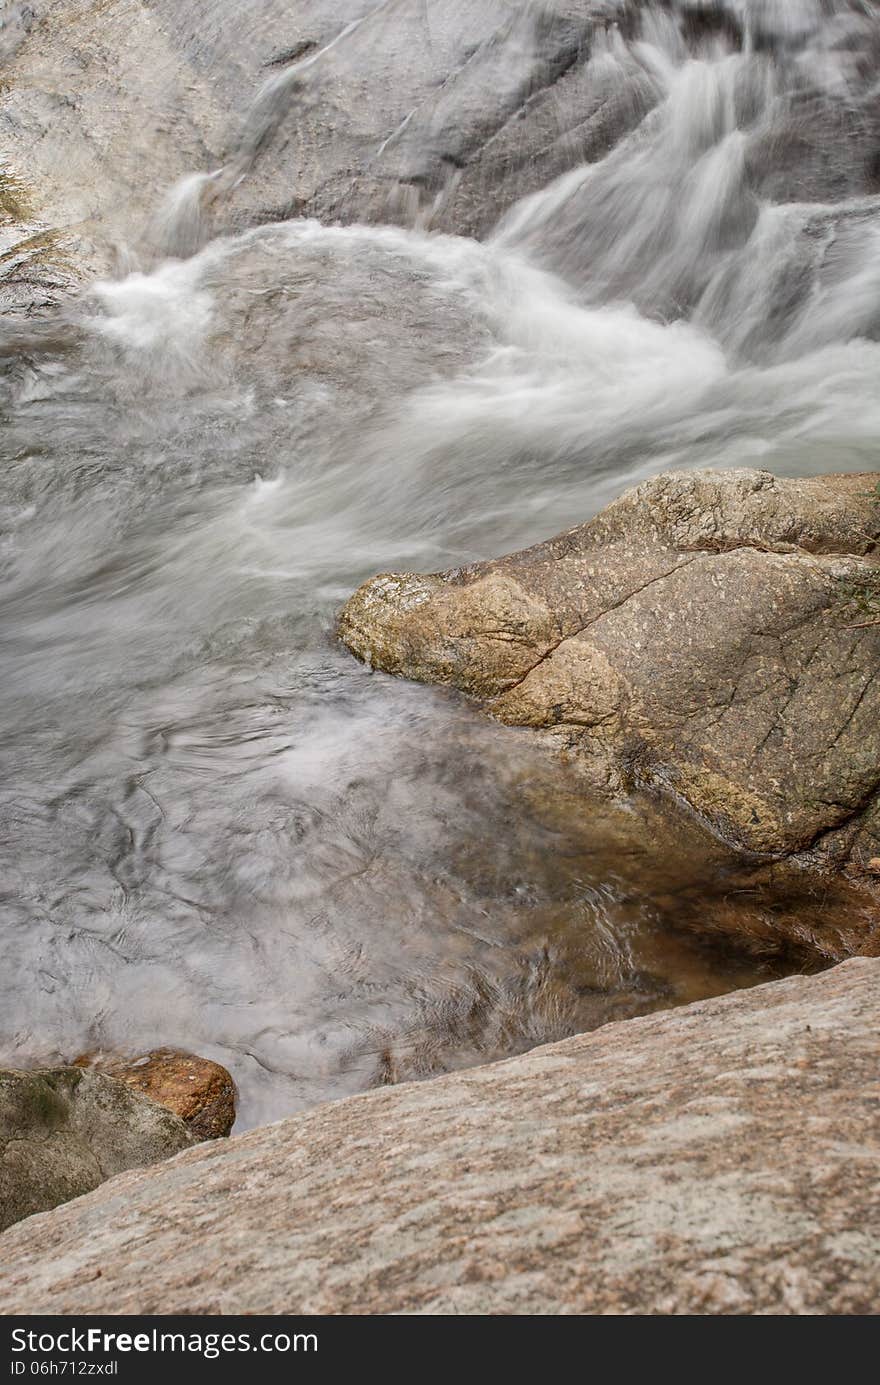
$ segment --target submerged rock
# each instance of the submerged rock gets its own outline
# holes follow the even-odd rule
[[[185,1123],[170,1111],[133,1092],[130,1086],[112,1077],[74,1067],[28,1071],[0,1070],[0,1228],[84,1194],[120,1171],[166,1159],[194,1143]]]
[[[5,1313],[546,1314],[864,1315],[874,1312],[880,1291],[880,1251],[875,1100],[876,1036],[880,1013],[880,961],[856,958],[816,978],[799,977],[663,1014],[612,1025],[496,1065],[335,1102],[227,1142],[202,1146],[156,1168],[125,1173],[70,1207],[61,1208],[0,1238],[0,1298]]]
[[[880,600],[880,509],[876,474],[790,480],[744,471],[667,473],[645,482],[584,525],[519,554],[439,575],[385,574],[366,582],[346,605],[339,622],[340,637],[358,657],[387,672],[456,688],[481,699],[488,713],[509,725],[533,728],[600,769],[613,788],[649,783],[684,800],[719,832],[747,852],[780,857],[813,851],[864,869],[880,847],[880,621],[861,617]]]
[[[92,1068],[122,1081],[128,1086],[179,1116],[196,1140],[206,1140],[229,1136],[235,1121],[236,1090],[232,1077],[224,1067],[208,1059],[164,1047],[131,1060],[104,1054],[85,1055],[75,1061],[78,1066]]]

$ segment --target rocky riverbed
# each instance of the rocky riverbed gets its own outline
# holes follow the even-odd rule
[[[16,1177],[3,1212],[7,1301],[50,1311],[285,1311],[294,1301],[327,1312],[864,1312],[876,1288],[867,1241],[877,1140],[868,1104],[880,875],[878,375],[880,339],[877,5],[849,0],[302,0],[149,0],[31,0],[5,5],[0,26],[0,949],[1,1158]],[[165,1204],[206,1227],[215,1289],[157,1210]],[[118,1252],[134,1235],[144,1252],[142,1277]]]

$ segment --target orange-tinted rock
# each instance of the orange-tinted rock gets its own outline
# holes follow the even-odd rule
[[[236,1091],[232,1077],[224,1067],[210,1060],[163,1047],[133,1060],[99,1053],[84,1055],[75,1060],[77,1065],[94,1067],[125,1082],[131,1087],[179,1116],[197,1140],[207,1140],[228,1136],[234,1123]]]

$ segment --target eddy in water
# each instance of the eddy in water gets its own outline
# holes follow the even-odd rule
[[[880,277],[876,107],[880,21],[875,4],[746,4],[592,5],[588,45],[557,5],[502,5],[487,38],[472,17],[456,36],[424,5],[364,5],[323,42],[278,58],[276,39],[259,34],[274,65],[226,161],[192,170],[146,227],[131,225],[125,276],[103,279],[60,313],[10,325],[4,347],[3,577],[2,1058],[17,1065],[94,1049],[135,1052],[167,1043],[218,1058],[237,1076],[245,1125],[371,1085],[477,1062],[620,1017],[754,983],[779,964],[715,953],[679,930],[696,909],[725,894],[734,868],[722,848],[638,801],[609,808],[515,732],[484,724],[454,698],[370,674],[335,643],[339,606],[366,576],[391,568],[438,570],[527,545],[589,516],[630,483],[668,467],[759,465],[782,474],[869,468],[880,429]],[[307,149],[340,100],[379,61],[406,64],[399,37],[413,31],[424,67],[459,42],[458,74],[397,122],[329,216],[249,217],[278,148]],[[519,141],[514,113],[465,148],[473,103],[540,118],[541,140]],[[576,89],[580,136],[562,127]]]

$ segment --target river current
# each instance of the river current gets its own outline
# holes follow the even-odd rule
[[[236,1075],[244,1127],[350,1091],[490,1059],[603,1022],[764,980],[780,963],[714,952],[681,926],[724,903],[731,865],[689,823],[659,825],[650,803],[604,804],[524,733],[491,725],[459,698],[370,672],[335,642],[335,615],[358,583],[381,569],[436,570],[526,546],[587,518],[630,484],[669,467],[748,465],[790,475],[875,468],[880,421],[880,197],[869,181],[853,193],[834,164],[809,181],[822,110],[858,114],[877,98],[875,5],[801,3],[728,6],[737,23],[685,43],[679,8],[646,6],[633,32],[607,31],[589,61],[597,90],[640,92],[647,113],[603,159],[573,169],[512,208],[483,241],[436,233],[421,213],[411,227],[279,222],[204,242],[202,201],[246,178],[268,126],[319,100],[327,72],[364,59],[371,18],[270,83],[257,100],[231,163],[171,189],[150,230],[153,251],[49,320],[6,326],[3,341],[0,879],[0,1058],[14,1064],[174,1045],[217,1058]]]

